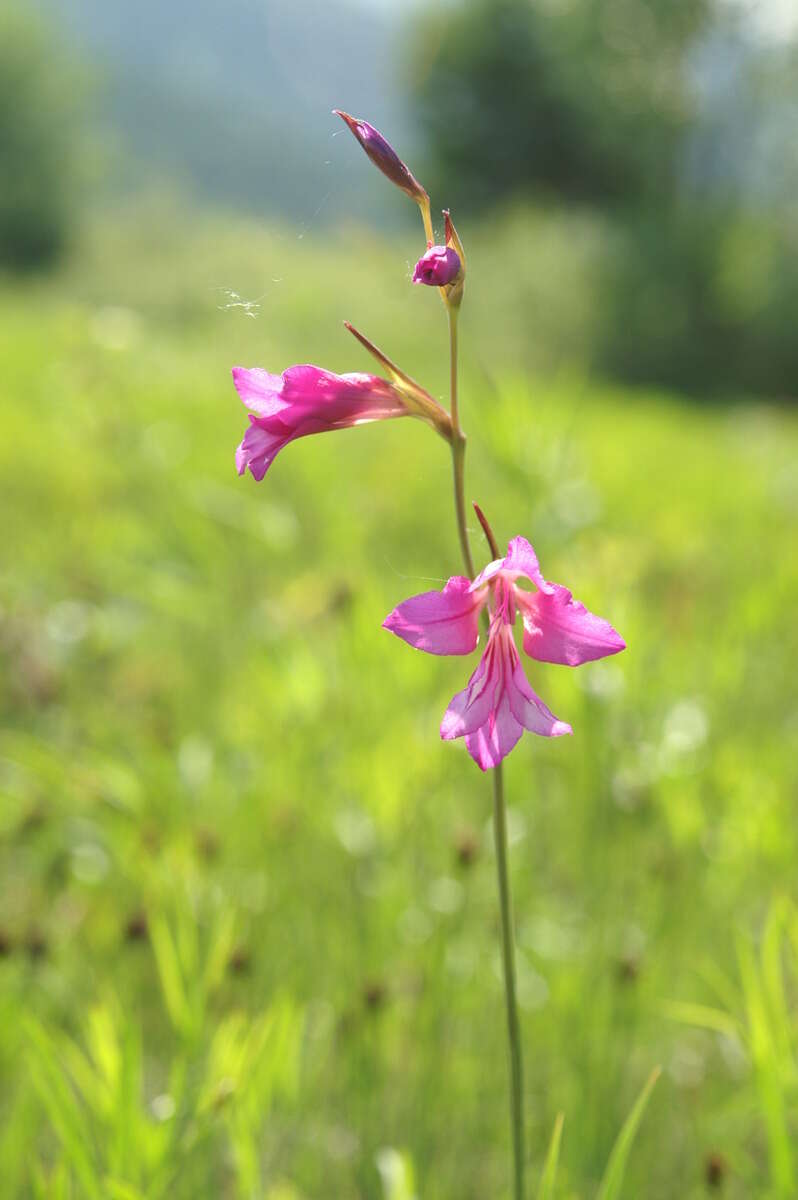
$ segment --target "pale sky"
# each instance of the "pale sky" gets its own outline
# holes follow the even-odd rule
[[[747,12],[751,27],[768,40],[785,40],[798,34],[798,0],[726,0],[729,6]],[[366,9],[396,12],[423,5],[429,10],[430,0],[398,0],[354,0],[359,6]],[[437,7],[445,7],[454,0],[437,0]],[[436,6],[436,0],[431,0],[432,6]]]

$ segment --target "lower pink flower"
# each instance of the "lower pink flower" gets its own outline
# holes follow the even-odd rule
[[[250,411],[250,424],[236,452],[236,466],[241,476],[248,467],[256,480],[261,480],[279,451],[290,442],[307,435],[412,414],[399,388],[381,377],[361,373],[337,375],[313,365],[297,365],[277,376],[259,368],[233,367],[233,381],[242,401]]]
[[[464,738],[468,751],[483,771],[496,766],[513,749],[525,729],[549,737],[572,733],[571,726],[555,717],[527,682],[512,633],[518,610],[524,622],[524,650],[537,660],[574,666],[622,651],[626,644],[607,621],[589,612],[566,588],[543,579],[534,550],[524,538],[516,537],[509,543],[507,556],[488,565],[473,582],[459,576],[451,578],[442,591],[430,591],[404,601],[385,619],[384,626],[416,648],[435,654],[466,654],[474,650],[479,639],[479,613],[488,604],[490,617],[487,645],[465,689],[454,696],[442,720],[440,732],[443,739]],[[534,592],[518,587],[517,580],[523,577],[534,586]]]

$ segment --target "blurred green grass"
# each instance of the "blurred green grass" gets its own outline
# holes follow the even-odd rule
[[[459,745],[439,744],[439,716],[474,664],[415,654],[379,628],[397,601],[459,570],[445,446],[416,421],[366,427],[289,446],[261,486],[235,477],[232,454],[245,423],[228,368],[314,361],[338,371],[370,368],[339,322],[349,318],[437,395],[446,381],[445,332],[435,293],[408,287],[415,248],[346,228],[326,239],[215,221],[181,226],[158,208],[88,232],[80,255],[57,277],[0,292],[0,492],[5,529],[0,567],[0,1049],[3,1195],[102,1195],[378,1197],[377,1155],[388,1146],[409,1152],[420,1199],[502,1197],[509,1155],[503,1019],[488,785]],[[507,763],[531,1168],[540,1174],[557,1112],[566,1112],[557,1196],[594,1197],[617,1132],[655,1063],[665,1067],[630,1158],[624,1195],[656,1200],[703,1197],[714,1164],[724,1163],[727,1197],[790,1196],[784,1147],[795,1134],[796,1072],[730,1025],[708,1029],[671,1020],[668,1001],[752,1012],[753,968],[736,943],[760,936],[769,911],[795,897],[796,708],[798,431],[793,413],[763,404],[696,409],[670,396],[609,389],[579,373],[573,352],[590,303],[568,246],[590,230],[552,231],[513,216],[505,229],[460,230],[472,250],[464,322],[463,406],[469,438],[468,494],[482,503],[501,541],[521,532],[534,542],[545,571],[624,632],[626,654],[576,671],[533,665],[532,683],[576,735],[550,744],[527,735]],[[794,1053],[794,984],[785,984],[784,1034]],[[289,1031],[281,1058],[269,1042],[275,1022]],[[141,1154],[117,1141],[122,1128],[138,1130]],[[224,289],[260,303],[251,320]],[[81,1174],[81,1111],[91,1145]]]

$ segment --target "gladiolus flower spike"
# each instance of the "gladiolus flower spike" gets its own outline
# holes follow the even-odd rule
[[[507,555],[490,563],[473,581],[459,575],[449,579],[442,591],[431,591],[406,599],[386,619],[383,626],[414,647],[435,655],[471,654],[479,640],[479,615],[487,604],[489,615],[488,639],[482,657],[466,688],[453,697],[439,727],[443,740],[465,737],[466,748],[483,771],[497,766],[518,742],[524,729],[548,737],[572,733],[571,725],[557,719],[529,685],[512,635],[518,610],[524,626],[523,647],[528,656],[540,661],[575,666],[620,652],[626,643],[607,621],[588,611],[566,587],[544,580],[533,547],[521,536],[509,542]],[[533,585],[533,592],[517,586],[521,577]]]

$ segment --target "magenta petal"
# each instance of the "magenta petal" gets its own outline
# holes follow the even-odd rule
[[[236,466],[241,475],[248,467],[256,479],[262,479],[277,452],[288,442],[311,434],[341,429],[373,421],[408,415],[409,410],[399,389],[382,377],[359,373],[340,376],[315,366],[304,364],[288,368],[280,378],[261,369],[233,368],[233,380],[242,400],[250,410],[251,425],[236,453]]]
[[[573,732],[569,725],[557,719],[533,691],[525,677],[513,639],[510,627],[495,619],[484,654],[466,689],[454,696],[441,722],[441,738],[448,739],[465,736],[468,751],[483,771],[495,767],[516,745],[525,728],[541,736],[559,736]]]
[[[515,663],[506,687],[507,699],[514,717],[526,729],[541,736],[554,737],[573,733],[570,725],[557,719],[530,686],[516,653]]]
[[[472,758],[483,771],[495,768],[517,743],[523,732],[523,727],[515,718],[511,710],[507,697],[503,696],[495,713],[478,729],[466,736],[465,743]]]
[[[503,564],[503,570],[513,577],[524,576],[537,586],[542,592],[547,593],[553,587],[542,577],[536,553],[530,543],[523,537],[517,536],[508,543],[508,552]]]
[[[530,543],[525,538],[518,536],[509,541],[507,555],[502,559],[494,560],[483,569],[473,582],[472,591],[478,588],[500,573],[505,574],[512,580],[524,575],[543,592],[551,591],[551,586],[542,575],[536,554]]]
[[[458,576],[449,579],[442,591],[431,591],[414,596],[397,606],[383,622],[383,626],[416,648],[436,655],[455,655],[470,653],[476,647],[478,639],[478,616],[485,597],[476,598],[469,591],[469,579]]]
[[[504,567],[505,559],[497,559],[488,564],[476,577],[471,585],[472,592],[476,591],[502,571]]]
[[[592,613],[581,603],[573,598],[571,592],[563,585],[549,584],[551,590],[547,595],[540,592],[532,594],[517,590],[516,597],[523,614],[524,626],[524,649],[528,655],[540,661],[575,666],[625,650],[625,642],[608,622]]]
[[[262,428],[258,423],[258,418],[250,417],[251,423],[236,451],[235,461],[238,474],[243,475],[248,467],[257,482],[263,478],[279,450],[293,438],[290,432],[283,431],[278,433]]]
[[[251,411],[262,417],[272,416],[286,407],[288,402],[282,397],[283,385],[283,378],[258,368],[233,367],[232,372],[234,384],[241,400]]]
[[[484,653],[466,688],[453,697],[443,717],[440,728],[441,739],[450,740],[472,733],[488,722],[494,709],[501,684],[501,668],[497,669],[494,648],[490,645]]]

